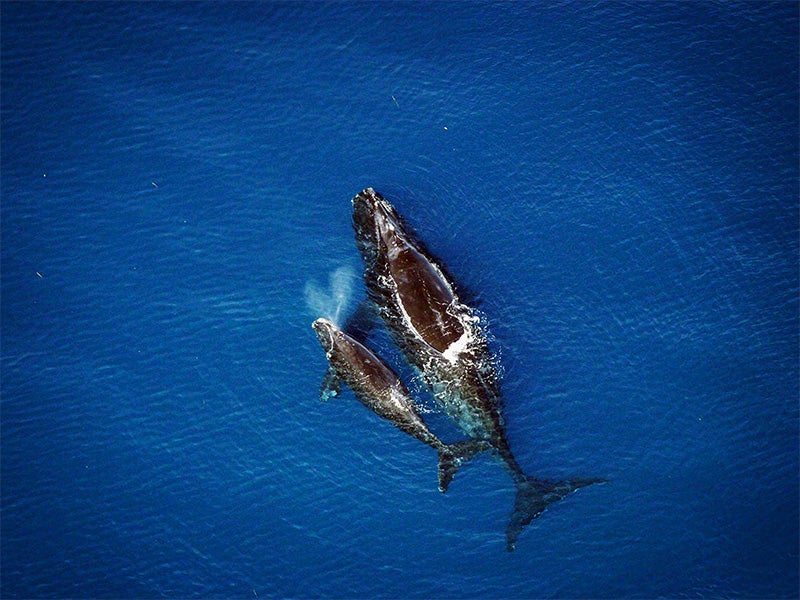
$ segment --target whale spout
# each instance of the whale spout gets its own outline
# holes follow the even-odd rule
[[[506,531],[507,549],[510,552],[514,550],[518,536],[531,521],[541,515],[550,504],[562,499],[573,492],[583,487],[598,483],[607,483],[606,479],[590,478],[576,478],[555,482],[527,478],[517,483],[517,491],[514,509]]]

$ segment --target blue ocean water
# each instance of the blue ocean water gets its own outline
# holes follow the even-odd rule
[[[0,404],[0,596],[7,598],[788,598],[798,595],[798,7],[795,2],[524,3],[1,3],[2,400]],[[521,535],[515,553],[506,553],[503,533],[513,504],[513,482],[488,455],[463,468],[445,496],[436,491],[435,453],[371,414],[346,391],[340,400],[320,404],[317,391],[327,364],[309,324],[322,312],[343,320],[364,296],[350,222],[350,198],[367,185],[386,195],[468,291],[490,326],[493,348],[502,359],[506,430],[520,464],[539,477],[604,476],[611,483],[582,490],[550,508]],[[399,369],[426,408],[431,400],[380,329],[370,343]],[[456,429],[436,412],[425,415],[446,441],[458,439]]]

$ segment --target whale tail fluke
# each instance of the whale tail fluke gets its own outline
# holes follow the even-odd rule
[[[517,484],[517,491],[513,513],[506,531],[507,549],[510,552],[514,550],[518,536],[531,521],[541,515],[549,504],[562,499],[571,493],[583,487],[598,483],[604,483],[608,480],[595,478],[576,478],[555,482],[526,478]]]
[[[459,467],[464,463],[469,461],[476,455],[491,448],[487,442],[478,440],[470,440],[451,444],[445,444],[439,451],[439,463],[438,467],[439,489],[442,493],[446,492],[448,487]]]

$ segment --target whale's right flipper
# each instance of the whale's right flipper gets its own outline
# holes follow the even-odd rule
[[[517,491],[515,502],[514,511],[506,531],[507,549],[510,552],[514,550],[518,536],[531,521],[541,515],[548,505],[561,499],[579,489],[597,483],[604,483],[608,480],[592,478],[575,478],[558,482],[552,482],[528,478],[517,484]]]
[[[442,493],[446,492],[448,487],[459,467],[464,463],[469,461],[478,453],[488,450],[490,446],[487,442],[479,440],[470,440],[451,444],[445,444],[439,452],[439,463],[438,467],[439,489]]]

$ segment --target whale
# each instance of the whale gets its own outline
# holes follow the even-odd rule
[[[408,390],[399,377],[387,363],[366,346],[325,318],[318,318],[312,325],[329,362],[329,369],[323,382],[320,397],[324,400],[339,395],[343,381],[362,404],[402,431],[431,447],[438,453],[438,487],[442,493],[446,492],[456,472],[461,465],[489,447],[485,441],[471,439],[446,445],[429,429],[420,415]]]
[[[477,312],[460,300],[454,282],[389,202],[372,188],[366,188],[352,199],[353,220],[356,242],[364,263],[364,281],[368,295],[395,342],[407,360],[419,373],[439,406],[469,438],[487,442],[493,452],[504,464],[516,487],[514,509],[506,530],[506,548],[513,552],[520,533],[552,503],[583,487],[606,481],[598,478],[574,478],[562,481],[539,479],[527,475],[516,460],[509,444],[501,411],[500,377],[495,359],[489,348],[486,331]]]

